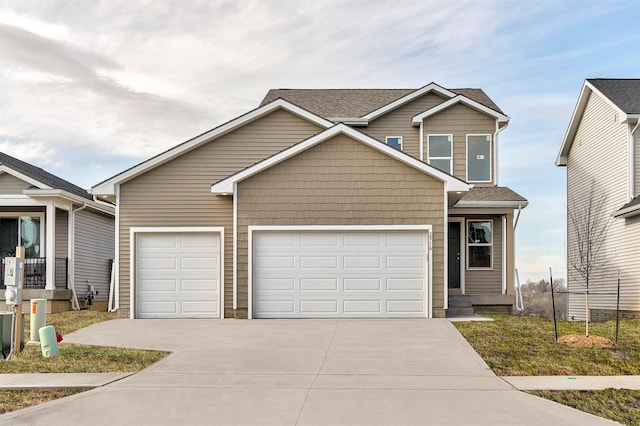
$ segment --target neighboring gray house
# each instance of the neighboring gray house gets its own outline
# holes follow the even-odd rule
[[[447,89],[432,83],[419,89],[307,90],[271,90],[257,108],[92,187],[92,193],[117,205],[116,256],[118,260],[116,298],[120,318],[232,318],[445,317],[455,306],[467,306],[466,310],[511,312],[514,304],[515,217],[528,201],[507,187],[498,186],[498,138],[510,119],[481,89]]]
[[[640,79],[587,79],[584,84],[556,162],[556,166],[566,166],[568,210],[569,216],[590,193],[593,186],[597,198],[603,194],[606,198],[606,204],[602,212],[603,218],[614,216],[604,244],[604,256],[610,261],[590,284],[590,317],[595,320],[609,318],[615,314],[618,270],[621,274],[620,308],[624,317],[640,318],[640,132],[639,128],[640,108]],[[583,295],[571,293],[569,297],[569,318],[583,320],[586,315]],[[577,248],[576,230],[568,220],[567,231],[567,253],[569,261],[575,255]],[[571,292],[585,291],[583,281],[568,264],[568,287]]]
[[[110,287],[111,265],[114,254],[114,208],[111,204],[95,201],[87,191],[42,169],[0,152],[0,259],[14,255],[16,246],[24,246],[26,251],[24,302],[34,298],[47,298],[47,312],[57,312],[88,306],[106,311]],[[95,291],[91,306],[85,303],[91,285]],[[0,287],[4,288],[4,273],[0,270]]]

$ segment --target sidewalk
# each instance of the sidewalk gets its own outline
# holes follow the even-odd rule
[[[37,373],[33,374],[0,374],[0,390],[32,389],[55,388],[85,388],[89,389],[104,386],[132,375],[133,373]]]
[[[621,389],[640,390],[640,376],[503,376],[501,378],[519,390],[602,390],[610,388],[617,389]]]
[[[610,388],[621,389],[640,390],[640,376],[502,376],[503,380],[518,390],[602,390]],[[101,387],[128,377],[136,373],[45,373],[37,374],[0,374],[0,390],[47,388],[92,388]]]

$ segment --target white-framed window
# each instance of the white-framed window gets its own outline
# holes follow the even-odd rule
[[[386,139],[386,144],[401,151],[403,150],[403,140],[402,136],[387,136]]]
[[[467,137],[467,182],[491,182],[492,153],[491,138],[491,134],[469,134]]]
[[[453,169],[452,165],[453,153],[453,134],[431,134],[427,136],[428,145],[427,148],[428,163],[436,168],[445,172],[451,174]]]
[[[468,269],[492,269],[493,251],[493,220],[467,220],[467,265]]]
[[[32,258],[44,257],[44,214],[40,213],[26,212],[7,213],[0,213],[0,257],[15,256],[15,250],[16,246],[23,246],[25,249],[25,257]]]

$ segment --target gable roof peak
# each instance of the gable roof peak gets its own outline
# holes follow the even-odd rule
[[[72,183],[52,174],[41,168],[13,157],[3,152],[0,152],[0,165],[15,171],[48,188],[45,189],[59,189],[89,200],[93,199],[87,190],[80,187]]]

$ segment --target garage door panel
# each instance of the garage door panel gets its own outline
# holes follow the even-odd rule
[[[311,278],[300,278],[300,290],[303,294],[304,292],[323,291],[338,291],[338,280],[331,278],[319,278],[315,279]]]
[[[176,291],[178,287],[177,280],[173,279],[156,279],[150,280],[147,279],[143,280],[139,280],[139,293],[150,293],[161,292]],[[146,290],[150,288],[153,288],[153,290]]]
[[[343,265],[344,269],[380,269],[382,262],[382,258],[378,255],[371,256],[343,256]]]
[[[424,312],[424,302],[420,301],[412,300],[387,300],[387,313],[401,313],[412,312],[418,314]]]
[[[136,241],[136,307],[136,318],[215,318],[220,316],[219,308],[220,294],[220,238],[217,233],[196,233],[138,234]]]
[[[364,278],[360,279],[356,278],[344,278],[343,283],[343,287],[344,291],[378,291],[382,290],[381,279],[377,278]]]
[[[304,256],[300,256],[300,269],[338,269],[338,258],[335,256],[306,256],[302,255]]]
[[[275,313],[279,314],[281,313],[290,314],[294,314],[294,302],[290,300],[264,300],[257,302],[256,307],[259,311],[265,314]]]
[[[377,316],[383,313],[381,309],[382,304],[380,300],[347,300],[343,302],[344,310],[344,314],[367,314]]]
[[[264,278],[255,280],[255,287],[258,291],[263,292],[275,292],[290,291],[294,291],[294,279],[282,279],[276,278],[272,279],[268,278]]]
[[[387,279],[387,289],[389,292],[396,291],[415,291],[420,292],[424,291],[424,279],[418,277],[414,278],[391,278]]]
[[[334,315],[338,314],[338,302],[335,300],[300,300],[300,312],[304,314],[321,314]]]
[[[254,232],[253,273],[253,316],[261,318],[316,317],[368,317],[401,316],[426,317],[427,273],[426,256],[428,252],[426,231],[408,232],[381,231],[327,232],[293,232]],[[273,259],[289,259],[286,263],[274,263]]]

